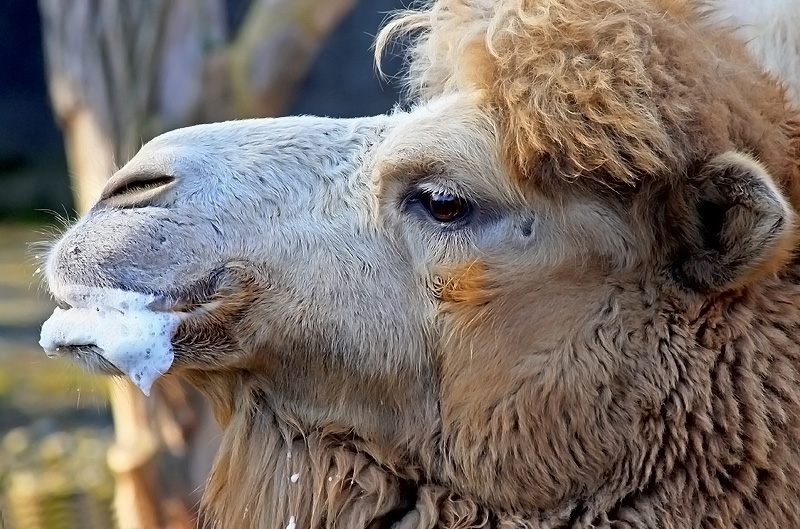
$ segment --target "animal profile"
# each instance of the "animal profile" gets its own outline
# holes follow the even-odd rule
[[[787,528],[800,526],[800,269],[797,259],[800,198],[800,129],[796,53],[773,44],[762,46],[740,36],[742,4],[672,0],[437,0],[396,16],[378,37],[378,54],[390,40],[408,35],[408,106],[384,115],[354,119],[293,117],[225,122],[176,130],[153,139],[109,181],[98,203],[53,245],[46,262],[47,285],[62,307],[54,318],[103,303],[108,291],[119,301],[109,312],[126,314],[126,292],[136,300],[136,317],[167,314],[174,326],[167,375],[186,378],[206,394],[225,433],[205,494],[203,525],[220,529],[713,528]],[[48,341],[50,349],[108,374],[134,373],[111,362],[93,337],[78,333]],[[764,2],[772,27],[794,28],[791,2]]]

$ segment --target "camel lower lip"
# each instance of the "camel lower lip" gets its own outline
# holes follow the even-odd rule
[[[56,358],[64,356],[71,356],[71,357],[79,355],[83,353],[97,352],[97,347],[93,344],[72,344],[70,345],[60,345],[51,350],[46,350],[45,353],[50,358]]]
[[[146,289],[122,289],[73,284],[54,289],[54,294],[59,306],[42,326],[40,344],[50,357],[67,357],[101,373],[126,375],[148,395],[152,384],[171,367],[174,360],[172,338],[181,322],[215,305],[213,299],[222,273],[215,271],[200,281],[190,282],[185,288],[177,289],[172,294],[164,294],[141,292]]]
[[[51,316],[42,326],[40,345],[53,356],[68,355],[72,358],[103,372],[124,373],[147,394],[155,380],[170,368],[174,359],[171,338],[181,319],[180,313],[150,310],[147,306],[152,304],[158,299],[151,295],[127,291],[76,286],[65,290],[68,295],[67,299],[73,307],[69,309],[56,308]]]
[[[64,358],[78,363],[88,370],[103,374],[112,375],[121,375],[120,370],[102,356],[102,351],[94,344],[73,344],[71,345],[61,345],[50,351],[44,351],[49,358]]]

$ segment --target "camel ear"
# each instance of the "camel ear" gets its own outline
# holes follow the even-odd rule
[[[752,157],[730,150],[704,164],[697,175],[697,187],[682,208],[683,224],[680,258],[676,264],[678,275],[688,287],[705,293],[722,291],[734,288],[776,270],[789,259],[794,245],[794,214],[789,204],[775,185],[766,169]]]

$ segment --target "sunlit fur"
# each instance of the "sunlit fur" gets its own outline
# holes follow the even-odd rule
[[[409,34],[409,108],[364,119],[285,118],[202,125],[157,137],[112,178],[100,202],[51,249],[44,274],[56,298],[74,284],[122,288],[188,299],[195,308],[185,316],[174,338],[175,362],[170,374],[187,378],[208,396],[226,433],[205,493],[203,525],[214,529],[653,528],[783,529],[800,526],[800,271],[796,258],[800,193],[800,127],[788,88],[796,80],[790,51],[772,65],[731,24],[722,2],[666,0],[437,0],[393,19],[378,39],[378,52],[393,38]],[[420,198],[431,192],[460,196],[471,207],[453,222],[438,222]]]

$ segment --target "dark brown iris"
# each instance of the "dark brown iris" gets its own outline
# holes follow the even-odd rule
[[[440,222],[447,223],[457,221],[466,215],[470,209],[469,203],[464,199],[448,192],[431,192],[422,194],[420,201],[433,218]]]

